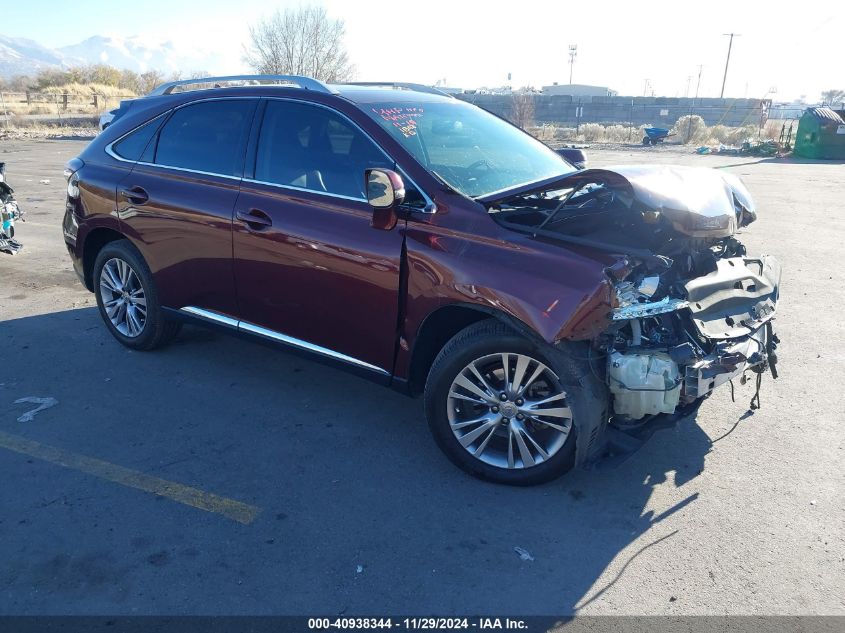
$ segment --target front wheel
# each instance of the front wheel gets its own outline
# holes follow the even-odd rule
[[[601,415],[601,411],[589,410],[590,403],[580,395],[578,386],[583,367],[573,367],[572,362],[561,362],[560,352],[550,347],[541,347],[497,321],[485,321],[469,326],[449,341],[435,360],[428,377],[425,393],[426,416],[436,442],[453,463],[471,474],[487,480],[514,485],[533,485],[554,479],[568,472],[574,465],[577,428],[574,419],[579,416],[592,417]]]

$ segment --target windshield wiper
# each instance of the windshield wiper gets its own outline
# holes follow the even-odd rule
[[[575,186],[563,199],[553,211],[536,227],[536,231],[540,231],[561,211],[576,192],[581,188]],[[535,237],[537,234],[535,231]]]

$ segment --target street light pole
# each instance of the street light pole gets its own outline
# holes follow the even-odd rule
[[[577,55],[577,44],[569,44],[569,55],[570,71],[569,84],[572,85],[574,65],[575,59]]]
[[[724,97],[724,93],[726,80],[730,58],[732,46],[733,38],[741,34],[729,33],[727,34],[722,34],[725,36],[730,36],[729,45],[727,55],[722,87],[720,95],[720,99]]]

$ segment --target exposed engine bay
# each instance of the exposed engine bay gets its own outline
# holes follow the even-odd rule
[[[608,329],[590,342],[596,371],[606,383],[611,396],[611,423],[621,427],[635,427],[658,415],[675,413],[708,396],[713,389],[737,377],[744,381],[756,373],[757,391],[752,407],[759,406],[760,376],[768,369],[776,379],[777,339],[772,327],[781,273],[780,265],[772,256],[749,257],[734,233],[757,219],[754,204],[745,186],[736,176],[710,169],[657,166],[640,166],[580,171],[541,188],[489,202],[490,213],[502,226],[547,240],[563,243],[575,250],[600,250],[618,259],[604,270],[613,289]]]

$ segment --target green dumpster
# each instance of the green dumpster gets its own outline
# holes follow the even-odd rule
[[[845,120],[843,120],[842,113],[827,107],[815,107],[806,109],[800,119],[794,147],[794,154],[803,157],[817,159],[840,159],[845,160]]]

